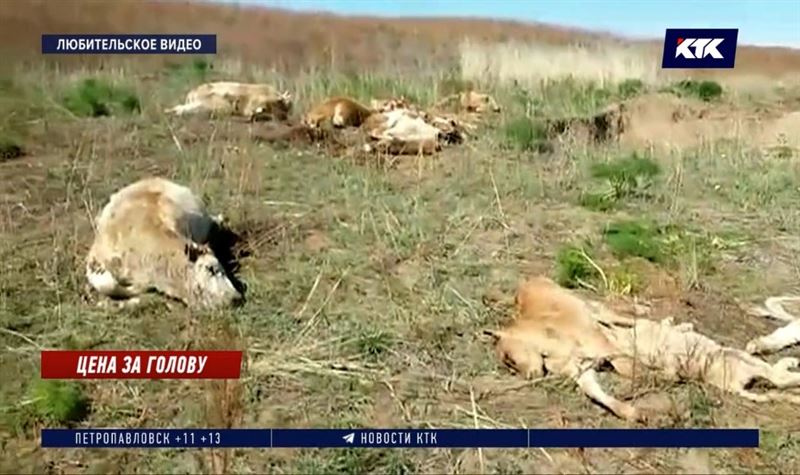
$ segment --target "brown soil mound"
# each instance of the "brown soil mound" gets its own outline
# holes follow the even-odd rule
[[[613,104],[594,116],[586,118],[573,118],[554,121],[549,124],[550,132],[556,134],[568,132],[579,140],[590,140],[596,142],[616,141],[624,147],[636,148],[649,147],[665,149],[690,148],[722,139],[740,140],[761,147],[783,146],[800,147],[800,111],[787,111],[779,106],[754,110],[738,109],[725,104],[712,104],[687,98],[681,98],[669,93],[654,93],[637,97],[627,101]]]

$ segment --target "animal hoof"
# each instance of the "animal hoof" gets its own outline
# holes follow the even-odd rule
[[[800,358],[794,357],[784,357],[777,361],[776,365],[788,371],[789,370],[796,369],[800,368]]]
[[[756,354],[761,352],[761,348],[758,339],[754,339],[747,343],[745,347],[745,351],[750,354]]]

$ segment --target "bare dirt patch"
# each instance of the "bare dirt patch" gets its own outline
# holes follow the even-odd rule
[[[629,149],[654,148],[665,150],[690,148],[723,139],[747,141],[751,145],[761,147],[781,146],[800,147],[800,111],[786,109],[786,105],[778,104],[765,108],[739,108],[723,103],[708,103],[698,100],[663,92],[643,95],[626,101],[612,104],[593,117],[561,119],[550,122],[550,132],[558,134],[568,131],[579,140],[598,142],[614,141]]]

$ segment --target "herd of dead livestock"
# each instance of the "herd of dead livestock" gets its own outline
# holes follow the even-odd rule
[[[631,404],[615,398],[603,391],[596,377],[597,370],[609,367],[624,377],[633,377],[637,371],[656,371],[668,380],[689,379],[712,385],[755,402],[782,400],[800,404],[800,359],[786,356],[771,364],[757,355],[776,352],[800,342],[800,321],[783,309],[782,304],[797,297],[769,298],[757,314],[785,321],[786,325],[771,334],[753,339],[742,349],[724,346],[695,331],[691,323],[675,324],[671,318],[655,320],[622,316],[599,301],[590,300],[541,276],[524,279],[516,291],[516,315],[504,329],[483,331],[492,338],[498,360],[528,379],[552,372],[573,379],[586,395],[623,419],[642,422],[647,417]],[[196,308],[216,308],[244,302],[241,290],[215,253],[213,241],[225,228],[223,215],[210,215],[193,190],[163,178],[146,178],[129,185],[113,194],[97,217],[95,237],[86,261],[86,275],[91,287],[101,295],[101,304],[134,305],[145,292],[155,291]],[[444,137],[461,127],[455,117],[420,111],[401,99],[373,100],[370,109],[349,98],[330,98],[303,115],[303,127],[316,128],[327,122],[335,128],[363,128],[374,143],[368,146],[384,150],[412,150],[428,154],[440,148]],[[254,120],[283,120],[291,110],[292,96],[266,85],[223,82],[202,85],[188,93],[185,103],[165,111],[177,115],[202,112],[239,115]],[[500,108],[491,96],[471,91],[448,98],[467,114],[499,112]],[[770,382],[774,388],[765,392],[752,392],[748,386],[756,377]]]
[[[364,144],[364,151],[394,154],[432,154],[440,150],[443,145],[460,143],[475,125],[470,120],[488,112],[499,112],[500,108],[492,96],[472,90],[445,97],[430,111],[421,110],[403,97],[386,99],[373,99],[369,108],[348,97],[332,97],[317,105],[304,114],[299,127],[304,133],[319,131],[322,126],[330,126],[337,129],[354,128],[363,132],[369,142]],[[189,92],[183,104],[167,109],[165,113],[175,115],[198,114],[229,115],[243,117],[251,121],[286,121],[293,108],[292,94],[278,91],[270,85],[228,82],[216,82],[202,85]],[[292,132],[291,128],[283,137],[288,138]],[[457,116],[447,110],[461,112]]]

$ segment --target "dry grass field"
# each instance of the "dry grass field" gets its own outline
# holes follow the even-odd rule
[[[744,312],[767,296],[799,292],[800,88],[800,51],[741,47],[735,70],[697,72],[692,81],[659,71],[660,44],[634,44],[554,27],[471,20],[383,20],[297,14],[179,2],[6,1],[0,17],[0,163],[0,473],[800,473],[800,410],[787,404],[756,405],[697,384],[671,384],[646,375],[631,383],[607,374],[603,384],[654,413],[651,427],[761,427],[759,450],[224,450],[41,450],[37,438],[41,427],[627,427],[559,378],[523,382],[500,366],[480,332],[507,319],[515,285],[525,275],[542,272],[623,309],[635,302],[649,304],[653,317],[673,316],[734,347],[776,327]],[[239,276],[247,286],[247,304],[235,310],[199,313],[154,295],[137,308],[104,311],[86,287],[82,261],[91,242],[93,218],[113,191],[139,178],[158,174],[192,186],[241,234]],[[190,87],[214,79],[269,82],[294,92],[297,115],[327,95],[350,95],[362,100],[402,94],[425,107],[469,82],[494,95],[505,110],[486,119],[474,138],[434,155],[369,160],[312,146],[283,146],[263,142],[264,123],[165,117],[163,109],[181,102]],[[39,381],[38,350],[43,349],[243,349],[247,362],[239,381],[88,381],[72,384]],[[215,57],[40,57],[39,35],[59,32],[216,32],[221,49]],[[586,118],[622,101],[627,127],[600,144],[586,139],[592,127],[554,137],[541,124]]]

